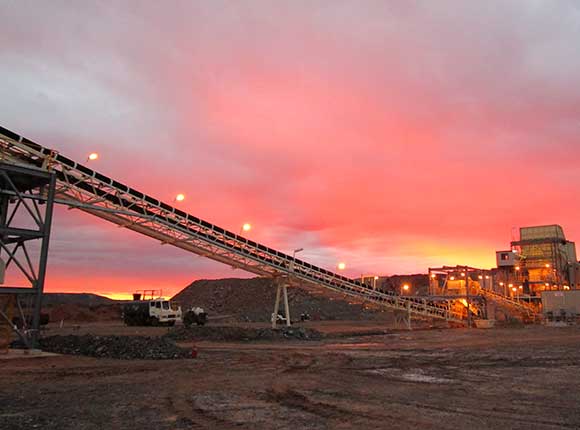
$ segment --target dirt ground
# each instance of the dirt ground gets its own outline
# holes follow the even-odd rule
[[[53,356],[24,359],[0,360],[0,429],[7,429],[280,429],[380,429],[437,428],[481,429],[494,428],[530,429],[580,428],[580,404],[577,399],[580,389],[580,328],[548,328],[539,326],[488,330],[446,329],[407,331],[390,331],[382,335],[365,336],[358,332],[374,329],[370,323],[361,328],[361,322],[343,322],[311,325],[322,332],[344,334],[319,341],[253,342],[196,342],[198,358],[161,361],[99,359],[75,356]],[[119,328],[111,323],[84,327],[52,328],[51,335],[67,331],[118,334]],[[126,334],[162,335],[167,328],[125,328]]]

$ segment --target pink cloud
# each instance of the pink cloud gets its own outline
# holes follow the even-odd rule
[[[48,8],[18,2],[0,11],[5,26],[0,44],[0,76],[6,84],[0,91],[0,110],[4,125],[79,160],[95,149],[103,154],[96,169],[168,202],[180,191],[187,196],[182,208],[234,231],[246,220],[255,225],[251,238],[285,250],[305,246],[304,258],[331,268],[339,258],[347,258],[354,277],[360,269],[379,272],[422,271],[438,262],[493,265],[493,250],[507,246],[514,226],[560,222],[572,239],[580,236],[576,220],[580,206],[573,198],[580,175],[577,137],[580,130],[578,85],[580,65],[577,49],[579,10],[573,3],[546,4],[535,2],[489,3],[444,2],[394,3],[291,2],[283,5],[261,2],[226,2],[176,3],[171,7],[144,3],[54,4]],[[175,290],[194,277],[231,275],[230,268],[183,254],[85,216],[73,217],[65,210],[57,221],[51,268],[53,288],[97,288],[105,278],[110,291],[123,291],[130,285],[165,282]],[[101,260],[98,274],[86,268]],[[79,235],[89,235],[84,242],[74,240]]]

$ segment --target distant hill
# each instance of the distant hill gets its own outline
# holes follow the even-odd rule
[[[43,306],[53,306],[67,304],[72,304],[82,306],[95,306],[115,304],[116,301],[96,294],[88,293],[44,293]]]
[[[42,312],[48,314],[50,322],[66,321],[67,323],[72,321],[81,322],[111,320],[119,320],[121,317],[121,312],[122,302],[121,302],[91,293],[44,293]],[[33,301],[23,300],[22,305],[25,314],[29,314]]]

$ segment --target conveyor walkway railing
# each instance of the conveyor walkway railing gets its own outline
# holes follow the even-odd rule
[[[525,313],[531,316],[535,316],[537,312],[536,308],[532,305],[523,301],[514,299],[492,290],[480,288],[480,293],[484,296],[494,301],[499,304],[504,305]]]
[[[46,148],[0,126],[0,161],[53,171],[57,177],[56,202],[76,208],[126,228],[188,251],[262,276],[285,277],[291,282],[299,281],[303,283],[318,285],[367,302],[406,312],[410,315],[462,322],[463,315],[448,304],[376,291],[358,281],[316,266],[251,240],[196,217],[82,165],[51,149]]]

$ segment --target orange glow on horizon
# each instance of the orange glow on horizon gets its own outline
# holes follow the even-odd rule
[[[122,293],[110,292],[106,293],[94,292],[94,294],[95,294],[115,300],[132,300],[133,296],[129,293]]]
[[[95,292],[93,293],[95,294],[115,300],[125,301],[126,300],[133,300],[133,295],[130,293],[125,293],[107,292],[103,293]],[[168,296],[163,295],[159,297],[168,300],[171,298]]]

